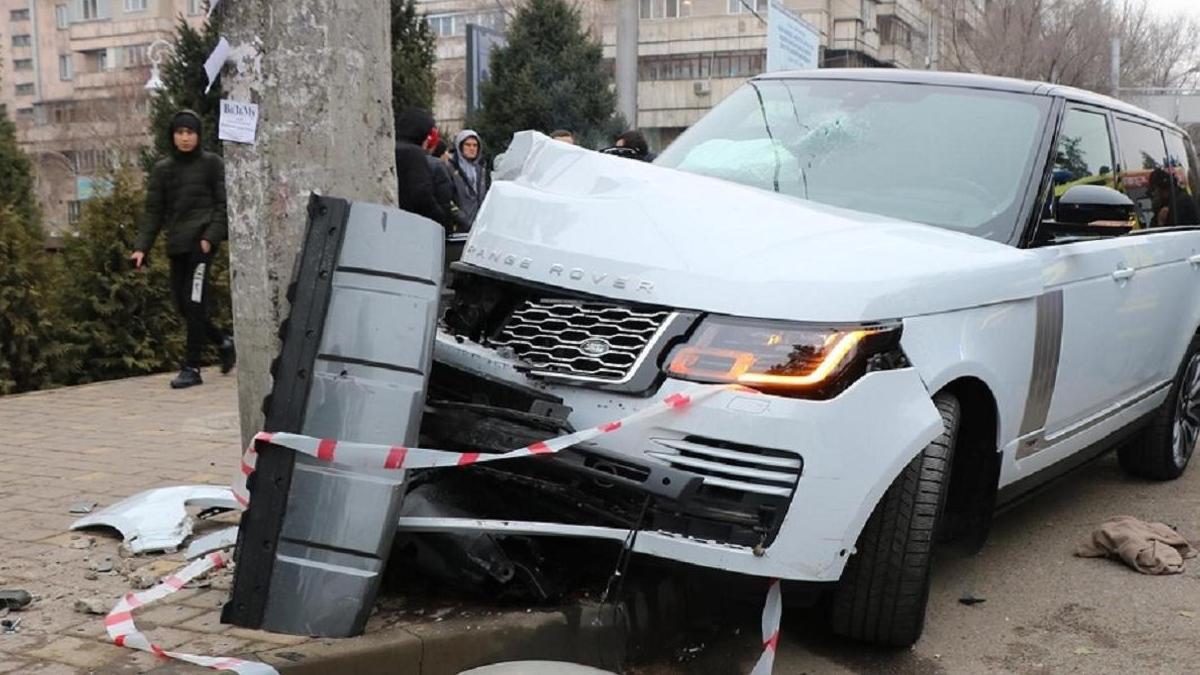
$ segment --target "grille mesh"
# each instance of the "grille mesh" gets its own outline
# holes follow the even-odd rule
[[[615,381],[624,380],[668,317],[668,311],[639,311],[616,305],[545,300],[527,300],[517,308],[492,342],[497,346],[507,347],[538,372],[563,376]]]

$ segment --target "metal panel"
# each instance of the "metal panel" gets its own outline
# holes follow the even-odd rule
[[[298,281],[272,394],[266,409],[269,431],[290,431],[347,441],[413,444],[419,428],[427,374],[430,370],[442,271],[443,229],[432,221],[395,209],[315,196],[310,207],[309,228],[296,275]],[[399,475],[351,472],[270,446],[263,452],[251,491],[250,521],[254,532],[239,548],[238,578],[223,620],[243,626],[296,634],[338,637],[360,634],[373,603],[390,550],[402,493]]]
[[[1028,392],[1020,435],[1025,436],[1044,427],[1050,407],[1057,375],[1062,340],[1063,318],[1063,295],[1061,289],[1040,295],[1037,302],[1034,352]],[[1023,449],[1032,446],[1023,444]]]

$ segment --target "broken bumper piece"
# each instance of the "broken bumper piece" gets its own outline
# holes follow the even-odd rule
[[[95,527],[110,527],[120,532],[124,539],[124,545],[133,553],[177,550],[192,532],[193,521],[187,512],[188,505],[203,510],[214,509],[225,511],[241,508],[229,487],[196,485],[152,489],[132,496],[78,520],[70,526],[71,531]]]

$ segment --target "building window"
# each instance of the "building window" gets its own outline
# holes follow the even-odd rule
[[[30,107],[25,108],[21,108],[16,111],[17,116],[17,120],[26,122],[34,120],[34,109]]]
[[[30,19],[30,9],[15,9],[10,12],[10,22],[27,21]]]
[[[33,70],[33,59],[14,59],[13,64],[14,71],[29,71]]]
[[[434,34],[439,37],[465,36],[467,24],[476,24],[493,30],[502,31],[505,25],[503,12],[485,12],[483,13],[463,13],[431,15],[427,17],[427,21]]]
[[[145,11],[147,8],[147,0],[124,0],[124,8],[126,12],[136,12]]]
[[[34,94],[34,83],[23,83],[21,84],[16,84],[14,89],[16,96],[25,96]]]
[[[59,64],[60,80],[68,81],[73,79],[73,57],[69,54],[59,56]]]
[[[60,4],[55,6],[56,25],[58,29],[65,29],[69,27],[70,21],[70,14],[68,6],[64,4]]]
[[[188,0],[188,15],[194,16],[203,13],[204,9],[204,4],[203,0]]]
[[[875,11],[876,0],[861,0],[861,13],[864,30],[869,31],[876,29]]]
[[[74,0],[75,4],[73,21],[89,21],[94,20],[107,19],[111,17],[110,0]]]
[[[12,47],[26,47],[31,46],[31,38],[29,34],[12,35]]]
[[[691,80],[715,78],[747,78],[763,72],[765,53],[761,51],[720,52],[684,55],[643,57],[639,59],[639,80],[651,81]]]
[[[123,49],[123,67],[128,68],[133,68],[144,67],[150,65],[149,52],[149,45],[147,44],[125,46]]]
[[[71,226],[76,226],[80,220],[81,214],[81,208],[82,202],[79,200],[71,200],[67,202],[68,222]]]
[[[765,15],[768,8],[768,0],[728,0],[728,14],[750,13],[751,9],[760,15]]]
[[[655,19],[687,17],[691,15],[691,2],[687,0],[640,0],[640,19]]]

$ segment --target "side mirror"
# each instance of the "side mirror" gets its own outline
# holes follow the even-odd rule
[[[1130,198],[1114,189],[1105,186],[1077,185],[1068,189],[1057,201],[1055,220],[1060,223],[1080,225],[1086,225],[1102,221],[1121,223],[1129,223],[1136,215],[1136,206]]]

